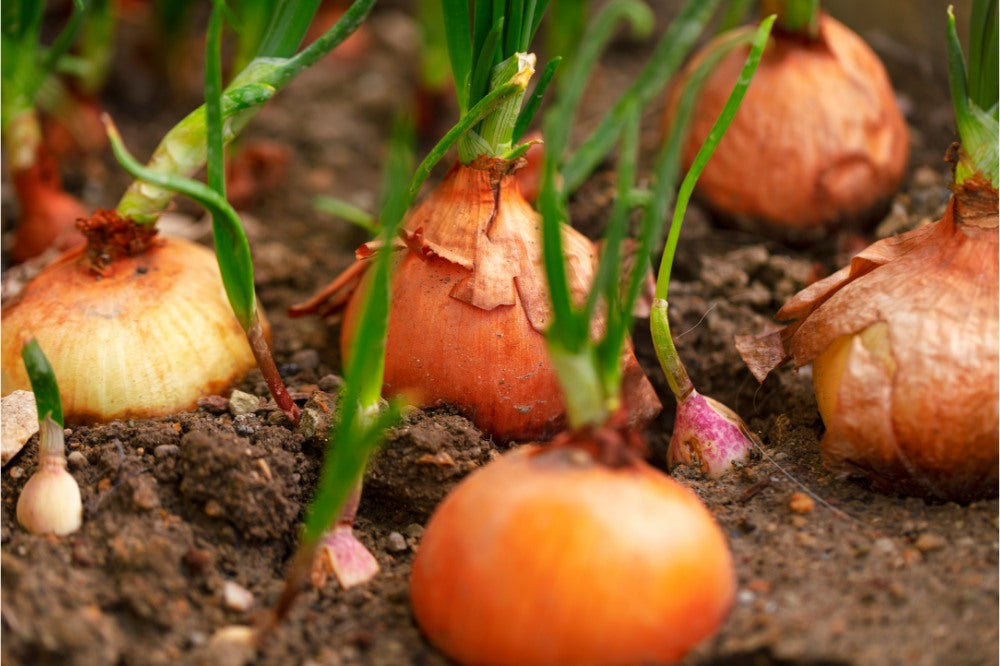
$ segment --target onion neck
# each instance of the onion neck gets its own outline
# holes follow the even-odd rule
[[[513,135],[525,90],[534,70],[536,59],[533,53],[516,53],[495,66],[491,74],[490,83],[490,91],[512,84],[517,84],[520,88],[519,92],[508,97],[498,104],[496,108],[486,116],[476,129],[471,129],[462,136],[458,143],[459,158],[463,164],[470,165],[479,158],[507,158],[513,153]]]
[[[997,230],[998,224],[998,190],[991,182],[980,174],[966,179],[960,183],[956,183],[952,188],[954,196],[951,203],[956,226]]]
[[[784,33],[798,36],[813,42],[819,38],[819,28],[820,4],[819,0],[761,0],[761,10],[763,17],[773,14],[777,16],[776,29]]]
[[[121,257],[138,255],[148,250],[154,242],[157,232],[153,226],[135,224],[132,219],[124,216],[115,210],[97,209],[86,219],[80,221],[77,226],[86,239],[86,253],[90,269],[97,274],[106,274],[112,264]]]

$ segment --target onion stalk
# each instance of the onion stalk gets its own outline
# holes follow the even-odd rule
[[[820,446],[825,465],[842,476],[861,476],[883,491],[962,501],[996,496],[998,476],[998,307],[997,88],[994,81],[997,58],[997,0],[975,0],[972,14],[984,21],[972,23],[970,70],[966,70],[951,11],[948,15],[948,51],[951,88],[961,146],[950,153],[955,169],[952,196],[941,220],[873,244],[854,257],[849,266],[799,292],[780,309],[775,318],[789,322],[783,329],[757,337],[737,338],[737,346],[752,372],[761,382],[771,370],[790,360],[798,367],[812,362],[817,403],[826,428]]]
[[[37,342],[32,337],[23,344],[21,353],[24,364],[30,377],[39,418],[39,439],[38,468],[24,486],[18,499],[16,510],[18,522],[31,533],[66,536],[80,528],[83,510],[79,486],[67,469],[63,429],[63,416],[58,387],[52,368]]]

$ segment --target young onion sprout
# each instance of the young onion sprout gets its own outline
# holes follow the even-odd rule
[[[35,472],[23,487],[17,503],[16,512],[18,522],[28,531],[37,534],[67,535],[80,528],[83,512],[79,486],[67,469],[64,440],[62,408],[55,376],[49,363],[36,340],[32,338],[23,343],[21,354],[31,381],[39,419],[39,439],[38,466]]]

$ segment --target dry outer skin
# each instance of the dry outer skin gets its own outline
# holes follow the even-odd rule
[[[741,339],[741,349],[758,378],[783,360],[779,347],[799,365],[813,362],[818,381],[834,362],[826,359],[830,345],[849,345],[842,377],[832,399],[837,406],[826,408],[827,428],[822,444],[824,457],[832,467],[846,473],[861,471],[887,487],[903,492],[960,500],[996,496],[998,452],[998,258],[996,190],[983,183],[968,183],[955,192],[941,221],[878,243],[854,257],[850,266],[796,294],[778,313],[776,318],[793,321],[786,329],[753,342]],[[878,327],[885,331],[886,349],[882,354],[863,341],[864,334]]]
[[[400,252],[391,284],[395,306],[390,313],[384,384],[387,392],[406,395],[421,406],[457,405],[478,426],[502,441],[548,438],[565,426],[565,408],[558,380],[548,355],[544,332],[552,318],[543,268],[539,216],[522,197],[510,163],[482,158],[471,166],[457,165],[405,219]],[[570,292],[576,303],[583,303],[597,262],[594,244],[575,229],[564,227],[563,236]],[[625,374],[625,396],[637,424],[647,424],[659,411],[660,403],[628,345],[621,356]],[[365,288],[362,283],[347,303],[341,352],[346,353]],[[363,246],[358,256],[370,257],[375,243]]]
[[[714,210],[739,222],[763,224],[794,237],[817,236],[821,228],[852,222],[882,212],[904,177],[909,150],[907,127],[894,98],[893,90],[882,63],[860,37],[825,13],[820,16],[818,41],[808,44],[798,37],[775,33],[736,116],[701,177],[696,191]],[[727,99],[746,57],[746,49],[737,49],[723,59],[705,83],[694,110],[690,134],[684,148],[684,164],[690,164]]]
[[[734,407],[762,437],[764,453],[738,475],[714,482],[680,467],[673,475],[703,498],[729,538],[738,577],[737,604],[720,633],[681,662],[686,666],[979,666],[998,662],[997,500],[961,505],[878,494],[861,483],[838,481],[822,466],[818,446],[822,432],[808,370],[781,369],[759,387],[729,343],[734,334],[758,332],[782,303],[804,286],[816,261],[830,269],[839,237],[806,252],[792,252],[766,239],[713,228],[702,210],[691,209],[684,228],[671,291],[671,322],[680,352],[700,390]],[[14,522],[14,500],[35,463],[36,439],[3,469],[0,510],[2,662],[13,665],[187,665],[218,628],[249,621],[255,611],[233,611],[224,604],[223,587],[230,580],[253,593],[256,610],[274,602],[299,529],[302,508],[314,490],[323,442],[294,432],[271,410],[235,418],[212,402],[204,409],[158,420],[137,420],[73,430],[67,438],[70,470],[80,483],[86,511],[80,533],[61,540],[26,535]],[[335,194],[370,207],[376,198],[385,135],[411,76],[401,63],[417,62],[416,24],[386,3],[378,3],[370,25],[375,48],[354,67],[325,61],[284,90],[251,125],[250,136],[281,138],[294,148],[281,196],[265,197],[259,210],[260,234],[251,238],[261,299],[272,321],[278,360],[293,391],[335,390],[332,373],[339,365],[338,330],[312,318],[289,320],[283,313],[353,261],[353,250],[365,237],[350,225],[321,216],[310,205],[315,194]],[[498,447],[459,415],[418,413],[401,426],[375,461],[361,504],[356,533],[379,559],[382,572],[369,587],[306,591],[254,663],[264,666],[334,664],[442,666],[448,662],[423,640],[410,615],[407,584],[410,564],[430,509],[459,478],[498,453]],[[892,76],[909,71],[922,100],[913,116],[927,141],[936,143],[898,205],[905,228],[940,216],[948,195],[946,166],[939,160],[952,130],[939,130],[933,118],[951,118],[944,72],[916,77],[920,54],[904,51]],[[124,45],[114,67],[130,84],[115,87],[111,110],[135,153],[149,154],[160,134],[201,101],[201,80],[195,80],[185,101],[151,105],[149,95],[161,94]],[[615,44],[582,113],[592,120],[640,66],[646,46]],[[573,219],[604,220],[612,191],[588,185],[593,196],[574,202]],[[793,494],[803,492],[776,464],[852,518],[845,519],[817,501],[809,513],[793,511]],[[90,185],[107,191],[100,204],[111,205],[126,184],[118,168],[109,162]],[[672,426],[672,407],[649,430],[654,464],[661,467]],[[636,350],[662,397],[671,400],[639,325]],[[267,388],[253,372],[240,389],[264,397]],[[218,484],[206,473],[236,459],[239,465]],[[3,206],[5,227],[17,210]],[[132,118],[123,108],[149,110]],[[593,183],[614,182],[603,173]]]

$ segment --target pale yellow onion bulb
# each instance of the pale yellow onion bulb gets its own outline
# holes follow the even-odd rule
[[[155,417],[193,408],[200,397],[223,391],[256,365],[248,342],[226,299],[214,254],[206,247],[178,238],[160,237],[142,254],[117,258],[102,277],[90,270],[83,247],[69,251],[30,282],[16,298],[3,306],[2,393],[31,388],[21,360],[18,342],[22,333],[31,333],[45,350],[58,379],[67,424],[117,419]]]
[[[35,534],[51,534],[62,536],[75,532],[81,526],[83,510],[79,485],[68,471],[64,452],[62,427],[50,419],[42,421],[40,437],[42,444],[40,448],[38,468],[24,486],[18,499],[16,510],[17,521],[28,531]]]

